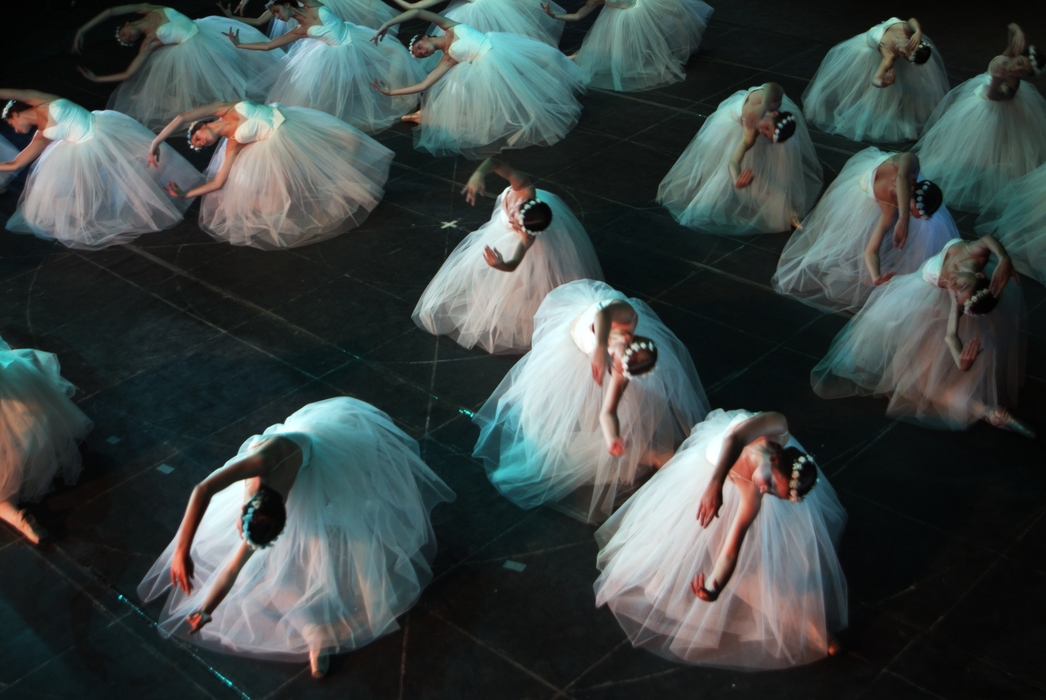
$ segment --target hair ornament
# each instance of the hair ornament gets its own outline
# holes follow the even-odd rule
[[[625,378],[632,379],[633,376],[629,370],[631,359],[634,353],[642,350],[653,352],[657,348],[652,340],[638,340],[632,342],[625,350],[622,360],[622,373]]]
[[[981,299],[990,294],[989,288],[985,287],[975,293],[968,299],[964,303],[963,307],[964,307],[963,311],[964,315],[972,317],[982,315],[971,310],[974,305]]]
[[[274,542],[278,539],[278,535],[265,544],[259,544],[253,541],[250,536],[249,527],[255,512],[262,504],[262,497],[256,493],[248,503],[246,512],[241,516],[243,540],[247,543],[250,548],[254,550],[267,548],[272,546]]]
[[[790,114],[788,116],[778,122],[773,133],[773,142],[778,143],[781,132],[786,125],[793,123],[795,119],[794,115]]]
[[[524,222],[526,213],[532,207],[540,203],[540,200],[534,198],[526,201],[520,208],[518,214],[519,224],[523,231],[529,235],[535,236],[541,231],[533,231],[527,228]]]
[[[134,46],[134,42],[127,43],[122,40],[120,36],[120,31],[124,25],[118,25],[115,33],[115,37],[118,43],[125,47],[130,47]]]
[[[408,52],[413,55],[413,48],[416,42],[421,38],[422,38],[422,34],[415,34],[411,39],[408,45]]]
[[[1035,75],[1041,75],[1046,69],[1046,57],[1033,45],[1029,45],[1027,49],[1027,54],[1032,68]]]
[[[932,50],[932,46],[923,39],[919,44],[916,49],[908,53],[906,57],[908,61],[914,63],[918,54],[920,50],[924,48]]]
[[[798,492],[800,474],[804,465],[808,462],[813,463],[815,459],[810,455],[801,455],[793,461],[789,484],[789,500],[793,503],[799,503],[804,499]]]
[[[202,125],[210,120],[200,120],[190,123],[187,134],[187,139],[191,149],[198,152],[203,150],[205,147],[194,145],[192,138]]]
[[[16,105],[16,100],[9,100],[4,107],[2,113],[0,116],[4,121],[10,118],[12,108]]]
[[[921,218],[926,218],[930,215],[926,212],[924,205],[924,196],[933,184],[928,180],[923,180],[917,184],[913,192],[915,199],[916,208],[919,213]]]

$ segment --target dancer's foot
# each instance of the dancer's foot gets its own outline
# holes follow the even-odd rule
[[[24,510],[20,510],[17,515],[18,520],[14,524],[19,530],[32,544],[37,545],[48,538],[49,534],[37,521],[34,516],[28,513]]]
[[[837,656],[841,653],[842,649],[841,645],[837,638],[833,635],[829,634],[828,639],[827,652],[829,656],[833,657]]]
[[[420,124],[421,116],[421,111],[419,110],[415,112],[401,117],[401,122],[407,123]]]
[[[324,677],[327,673],[329,669],[329,655],[318,651],[310,651],[309,657],[310,663],[311,673],[313,677],[319,679]]]
[[[793,229],[798,231],[802,231],[801,219],[798,215],[793,213],[791,216],[791,225]]]
[[[997,406],[984,417],[987,422],[995,427],[1012,432],[1016,433],[1030,439],[1035,439],[1035,433],[1028,425],[1017,419],[1005,408],[1001,406]]]

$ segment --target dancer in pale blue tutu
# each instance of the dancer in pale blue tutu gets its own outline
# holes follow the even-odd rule
[[[1010,183],[991,201],[977,223],[976,230],[981,233],[993,235],[1006,249],[1016,269],[1046,285],[1046,200],[1043,196],[1046,191],[1046,164]]]
[[[469,158],[480,158],[511,148],[553,144],[564,138],[577,122],[582,107],[574,95],[584,90],[579,69],[557,49],[526,36],[499,32],[487,34],[425,10],[410,10],[383,24],[373,41],[380,41],[391,26],[416,18],[436,24],[445,33],[439,36],[418,36],[411,40],[410,49],[416,58],[430,57],[437,49],[444,55],[425,79],[415,85],[392,88],[377,80],[374,87],[387,95],[397,96],[425,92],[420,111],[403,119],[420,124],[415,133],[415,147],[435,154],[460,153]]]
[[[685,77],[685,64],[690,55],[697,52],[714,8],[698,0],[589,0],[575,12],[567,14],[546,0],[541,7],[554,19],[570,22],[582,20],[602,5],[603,9],[585,36],[581,47],[572,58],[581,70],[587,86],[620,91],[637,91],[682,81]]]
[[[326,0],[322,3],[312,0],[300,0],[299,5],[304,8],[317,9],[323,5],[343,21],[376,30],[381,24],[394,16],[396,12],[381,0]],[[272,2],[266,3],[264,12],[258,18],[248,18],[243,15],[249,0],[242,0],[234,9],[230,4],[224,5],[219,2],[218,6],[228,18],[236,19],[254,27],[268,26],[268,35],[270,39],[276,39],[299,25],[294,16],[283,20],[271,11]]]
[[[12,162],[19,152],[17,148],[0,135],[0,163]],[[0,194],[4,194],[7,191],[6,186],[9,181],[16,176],[17,172],[13,170],[9,172],[0,172]]]
[[[543,11],[540,3],[529,0],[452,0],[440,14],[450,20],[467,25],[483,33],[499,32],[525,35],[554,47],[558,46],[563,30],[563,25],[551,18]],[[419,9],[430,9],[446,0],[420,0],[413,2],[394,0],[404,10]],[[441,29],[434,25],[430,34],[437,35],[442,33]],[[553,5],[554,11],[563,11],[558,5]]]

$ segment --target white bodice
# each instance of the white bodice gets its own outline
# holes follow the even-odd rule
[[[186,16],[170,8],[164,8],[163,12],[168,21],[156,29],[155,36],[165,45],[170,45],[183,43],[197,34],[199,30],[195,22]]]
[[[956,238],[946,243],[939,253],[927,259],[923,264],[921,271],[922,276],[925,281],[934,286],[938,286],[944,260],[949,249],[955,244],[962,243],[962,239]]]
[[[452,28],[454,39],[446,52],[459,63],[469,62],[478,59],[488,52],[492,46],[490,39],[486,34],[463,24],[458,24]]]
[[[593,304],[578,316],[571,329],[571,336],[576,346],[588,356],[595,350],[597,343],[594,327],[594,320],[597,313],[604,308],[618,300],[614,299],[604,299]]]
[[[264,140],[270,137],[286,121],[283,115],[279,110],[277,104],[265,105],[247,101],[236,103],[235,111],[242,116],[243,120],[236,130],[234,136],[235,140],[242,144]]]
[[[874,190],[875,180],[877,169],[895,153],[883,151],[876,161],[860,176],[859,183],[861,188],[873,201],[877,201]]]
[[[317,13],[322,24],[309,27],[307,33],[309,37],[315,39],[332,46],[344,46],[352,43],[350,25],[341,19],[325,6],[319,8]]]
[[[866,34],[866,40],[869,46],[877,50],[881,42],[886,29],[894,24],[901,23],[905,21],[895,17],[891,18],[872,27]]]
[[[71,143],[82,143],[88,141],[94,137],[94,131],[95,119],[93,113],[66,99],[60,98],[48,104],[48,114],[55,124],[44,129],[43,136],[54,141],[65,141]]]

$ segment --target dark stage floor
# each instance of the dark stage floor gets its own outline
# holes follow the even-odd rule
[[[797,100],[828,48],[893,13],[915,12],[945,57],[953,86],[981,71],[1005,43],[1007,21],[1021,22],[1033,41],[1046,42],[1043,14],[1012,16],[990,5],[966,14],[955,3],[856,9],[838,3],[720,0],[700,53],[690,60],[685,83],[634,95],[590,91],[579,126],[560,145],[508,153],[506,158],[570,204],[592,237],[610,285],[647,301],[689,348],[714,407],[781,410],[822,464],[850,515],[840,554],[850,585],[850,621],[842,656],[785,672],[745,673],[676,665],[631,647],[610,612],[594,608],[595,530],[545,508],[525,513],[497,494],[470,453],[478,432],[465,413],[476,410],[517,359],[470,352],[417,330],[409,318],[419,294],[455,244],[489,218],[493,199],[471,208],[458,193],[475,164],[414,152],[409,128],[399,126],[379,136],[397,155],[384,200],[360,229],[316,246],[266,253],[216,242],[197,229],[195,207],[180,227],[99,252],[77,252],[27,236],[0,232],[0,335],[14,345],[57,353],[65,376],[80,388],[75,400],[97,425],[84,446],[86,469],[78,486],[58,489],[31,511],[58,536],[54,547],[37,551],[0,526],[0,698],[258,698],[281,697],[432,698],[993,698],[1046,696],[1046,498],[1041,444],[979,424],[967,433],[937,432],[886,419],[881,399],[821,400],[811,391],[808,373],[846,321],[773,294],[768,283],[788,233],[732,239],[688,231],[653,203],[657,184],[719,101],[736,90],[774,79]],[[424,458],[459,495],[433,512],[439,547],[434,581],[397,631],[357,652],[334,658],[328,678],[314,682],[304,665],[252,661],[207,652],[159,637],[154,627],[160,605],[141,606],[134,588],[175,532],[192,485],[233,454],[242,441],[308,402],[343,394],[374,403],[421,443]],[[57,5],[44,33],[11,21],[1,85],[51,91],[98,109],[107,95],[78,76],[66,48],[74,29],[103,4]],[[1028,380],[1017,413],[1046,433],[1046,291],[1030,280],[1022,284],[1030,317]],[[100,27],[83,60],[98,72],[119,67],[131,57]],[[860,144],[813,132],[828,182]],[[208,14],[214,6],[198,0],[177,6],[192,15]],[[0,201],[5,218],[16,208],[18,183]],[[576,48],[585,26],[566,30],[563,48]],[[955,214],[964,235],[972,235],[973,216]],[[201,168],[211,153],[191,155]]]

